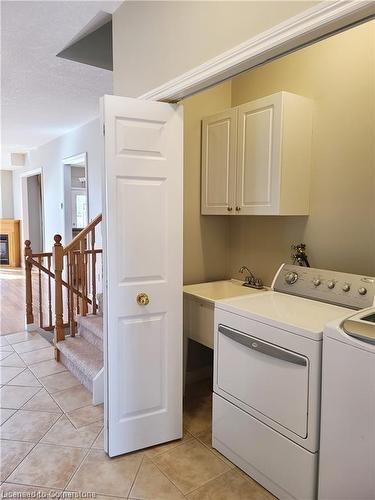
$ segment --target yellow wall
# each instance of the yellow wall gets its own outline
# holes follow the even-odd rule
[[[136,1],[127,0],[113,13],[113,72],[114,94],[136,97],[174,78],[262,32],[320,3],[319,1],[270,0],[240,1]]]
[[[228,231],[228,218],[219,216],[204,217],[200,215],[201,154],[201,121],[203,117],[219,112],[231,106],[231,85],[229,81],[216,87],[184,100],[184,230],[184,283],[188,284],[225,278],[226,274],[227,243]]]
[[[231,217],[229,226],[227,275],[234,276],[240,265],[248,265],[269,284],[280,263],[290,259],[290,243],[302,241],[306,242],[311,264],[316,267],[366,274],[375,275],[375,263],[374,146],[375,138],[374,128],[375,58],[375,20],[289,55],[234,79],[232,83],[232,107],[282,90],[293,92],[314,99],[311,202],[311,215],[307,217],[265,217],[247,216]]]

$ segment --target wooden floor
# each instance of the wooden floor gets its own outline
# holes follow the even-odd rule
[[[4,335],[15,332],[23,331],[25,326],[25,272],[21,269],[13,269],[2,267],[0,269],[0,335]]]

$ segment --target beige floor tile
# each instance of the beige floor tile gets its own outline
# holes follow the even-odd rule
[[[11,483],[6,482],[1,485],[0,490],[0,498],[6,498],[10,499],[14,498],[21,499],[36,499],[40,498],[51,499],[58,498],[62,495],[62,490],[51,489],[38,486],[30,486]]]
[[[35,376],[40,377],[38,378],[62,372],[67,370],[62,363],[58,362],[53,359],[49,360],[40,362],[31,366],[30,365],[30,369],[34,374]]]
[[[50,375],[45,377],[41,377],[40,380],[47,390],[49,392],[52,394],[56,392],[76,386],[80,384],[79,380],[75,377],[68,371],[64,371],[59,373]]]
[[[102,429],[97,438],[92,446],[93,449],[104,450],[104,429]]]
[[[97,450],[91,450],[69,484],[67,489],[75,491],[91,491],[105,495],[110,495],[122,497],[127,497],[140,465],[143,457],[142,453],[135,453],[115,458],[109,458],[104,452]]]
[[[103,405],[94,406],[89,404],[88,406],[82,407],[67,413],[67,415],[75,427],[79,428],[90,424],[96,422],[103,422],[104,416]]]
[[[3,408],[14,409],[18,409],[22,407],[30,398],[38,392],[39,388],[35,387],[29,387],[7,386],[3,386],[0,390],[0,407]]]
[[[148,447],[145,451],[145,455],[149,458],[153,458],[161,454],[171,450],[177,446],[178,446],[184,443],[189,440],[193,439],[191,435],[186,431],[184,431],[184,434],[182,439],[169,442],[149,448]]]
[[[9,345],[9,343],[6,338],[6,336],[0,336],[0,346],[3,346],[1,347]]]
[[[235,465],[227,459],[220,453],[216,450],[212,448],[212,432],[213,431],[209,430],[203,432],[196,435],[197,439],[210,449],[213,453],[226,463],[226,464],[234,469]]]
[[[8,382],[8,385],[22,386],[33,387],[41,387],[41,384],[33,374],[27,367],[25,370]]]
[[[0,408],[0,426],[14,414],[16,410]]]
[[[10,476],[8,482],[52,488],[63,489],[81,462],[86,452],[85,450],[78,448],[71,448],[67,447],[42,444],[38,444]]]
[[[26,365],[17,353],[13,352],[14,353],[9,353],[10,355],[6,357],[3,361],[0,361],[0,365],[1,367],[5,366],[12,367],[21,367],[25,369]]]
[[[37,350],[42,348],[49,347],[52,345],[47,341],[40,337],[41,338],[37,338],[23,342],[17,343],[18,344],[13,344],[14,350],[19,353],[24,353]]]
[[[184,414],[184,425],[188,432],[190,432],[193,436],[201,432],[206,431],[211,429],[212,417],[212,400],[211,395],[207,397],[202,397],[194,399],[185,403]]]
[[[209,482],[187,496],[188,500],[227,500],[231,499],[242,500],[270,500],[275,498],[274,496],[257,483],[250,478],[248,479],[235,470],[232,470]]]
[[[48,392],[43,388],[28,401],[22,408],[24,410],[31,410],[48,412],[60,414],[63,413],[61,409],[54,400]]]
[[[0,353],[7,352],[14,352],[14,351],[13,347],[7,344],[8,345],[6,345],[1,346],[0,344]]]
[[[58,415],[46,412],[32,411],[26,411],[20,410],[12,416],[4,423],[0,429],[0,438],[5,439],[33,442],[34,443],[38,442],[51,427],[59,417]]]
[[[22,372],[25,368],[14,367],[10,366],[1,366],[0,369],[0,383],[2,384],[6,384],[8,383],[14,378]]]
[[[76,429],[67,417],[64,414],[53,426],[42,439],[41,443],[56,444],[64,444],[64,446],[68,446],[84,448],[89,448],[98,436],[102,428],[102,423],[95,423]]]
[[[4,351],[0,352],[0,361],[3,361],[4,360],[11,355],[11,352],[7,351]]]
[[[152,461],[145,459],[141,465],[134,484],[129,495],[129,499],[160,500],[183,500],[184,497],[181,493],[166,476],[162,473],[160,471]]]
[[[0,460],[1,467],[0,468],[0,480],[3,481],[7,478],[30,451],[34,445],[29,443],[13,441],[4,441],[6,440],[0,442],[1,449]]]
[[[20,353],[20,356],[27,365],[29,366],[36,363],[47,360],[54,359],[54,349],[51,345],[50,347],[46,347],[38,350],[24,353]]]
[[[187,494],[217,476],[229,470],[229,467],[212,453],[206,447],[196,440],[192,440],[175,448],[169,452],[164,453],[153,459],[156,464],[175,485],[180,489],[183,494]]]
[[[78,385],[62,391],[54,393],[53,397],[59,405],[63,410],[65,412],[69,412],[81,407],[91,404],[92,400],[92,395],[82,385]]]
[[[30,331],[30,332],[25,331],[23,332],[15,333],[5,336],[6,339],[10,345],[35,339],[39,339],[43,338],[38,333],[34,331]]]

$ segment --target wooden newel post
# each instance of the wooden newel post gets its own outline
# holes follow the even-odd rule
[[[63,320],[63,294],[62,289],[63,253],[63,247],[61,243],[62,236],[57,234],[54,238],[55,243],[53,249],[53,261],[55,277],[55,330],[54,334],[55,354],[55,359],[59,361],[59,351],[56,347],[57,343],[65,339]]]
[[[28,325],[34,323],[33,310],[32,287],[32,263],[28,261],[28,257],[32,257],[32,253],[31,244],[30,240],[26,240],[25,243],[24,255],[25,259],[26,284],[26,324]]]

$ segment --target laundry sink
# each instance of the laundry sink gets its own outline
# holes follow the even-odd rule
[[[185,285],[183,288],[184,293],[207,301],[214,304],[216,300],[220,300],[239,296],[248,295],[264,291],[267,289],[261,290],[243,286],[243,281],[232,279],[230,280],[226,280],[202,283],[190,285]]]

